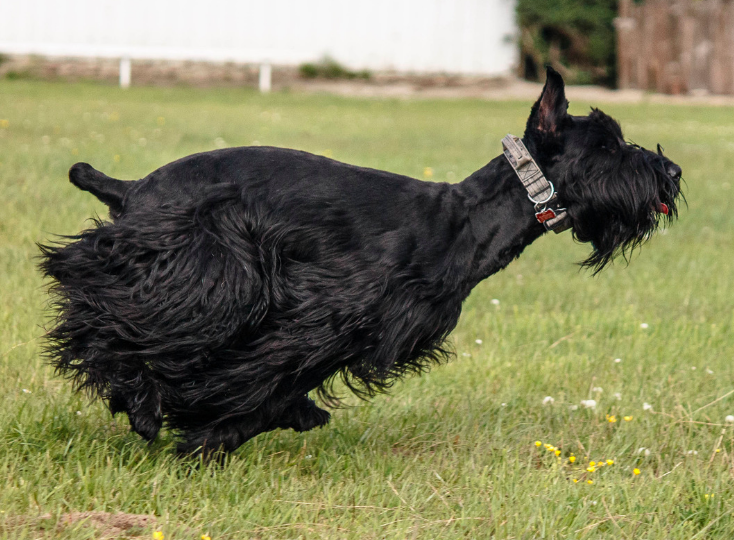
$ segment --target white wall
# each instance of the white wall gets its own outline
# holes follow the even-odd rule
[[[108,57],[129,56],[133,58],[206,60],[247,62],[269,61],[275,64],[292,65],[318,60],[326,54],[353,69],[388,70],[496,75],[508,73],[516,63],[514,0],[125,0],[0,0],[0,53]]]

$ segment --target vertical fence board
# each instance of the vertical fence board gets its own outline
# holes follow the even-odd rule
[[[629,0],[619,0],[619,16],[615,22],[617,38],[618,66],[618,87],[623,88],[634,88],[674,94],[699,91],[721,94],[734,94],[734,0],[649,0],[639,3]]]

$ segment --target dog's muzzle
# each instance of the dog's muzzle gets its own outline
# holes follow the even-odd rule
[[[528,192],[528,198],[534,203],[536,219],[547,229],[559,233],[571,227],[571,223],[565,208],[561,208],[555,188],[551,182],[547,180],[519,137],[509,134],[502,139],[503,151],[505,156]]]

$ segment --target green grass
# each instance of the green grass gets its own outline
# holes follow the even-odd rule
[[[0,538],[98,538],[101,531],[83,524],[57,525],[64,513],[93,510],[158,516],[156,527],[128,532],[150,539],[155,528],[170,538],[246,538],[542,538],[729,539],[734,537],[734,436],[724,417],[734,413],[732,267],[734,136],[731,108],[649,105],[609,105],[602,108],[620,120],[628,138],[651,148],[658,142],[683,169],[689,206],[670,230],[653,238],[628,266],[618,263],[595,278],[574,266],[588,251],[565,234],[544,236],[505,271],[480,284],[468,299],[459,325],[451,339],[458,355],[450,364],[396,385],[392,393],[366,404],[350,398],[327,428],[303,434],[282,431],[261,435],[238,450],[224,468],[175,458],[173,436],[166,432],[150,447],[128,430],[126,418],[112,420],[104,407],[77,395],[45,365],[40,352],[47,296],[36,266],[37,242],[79,231],[104,206],[68,183],[65,172],[74,161],[86,161],[114,177],[138,178],[176,158],[222,145],[268,144],[299,148],[349,162],[420,177],[432,166],[435,180],[458,181],[497,155],[505,133],[522,134],[530,102],[364,100],[285,94],[262,96],[247,90],[133,89],[6,80],[0,88],[0,216],[0,478]],[[615,460],[614,465],[586,474],[586,458]],[[561,460],[534,444],[536,439],[562,449]],[[599,403],[595,410],[570,408],[591,397]],[[573,103],[572,113],[584,114],[589,104]]]

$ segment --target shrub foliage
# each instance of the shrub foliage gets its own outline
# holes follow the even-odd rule
[[[617,13],[617,0],[519,0],[517,10],[519,24],[521,32],[520,42],[521,54],[521,76],[531,80],[536,80],[543,75],[543,65],[550,64],[562,74],[568,83],[614,85],[616,74],[615,30],[612,22]]]

